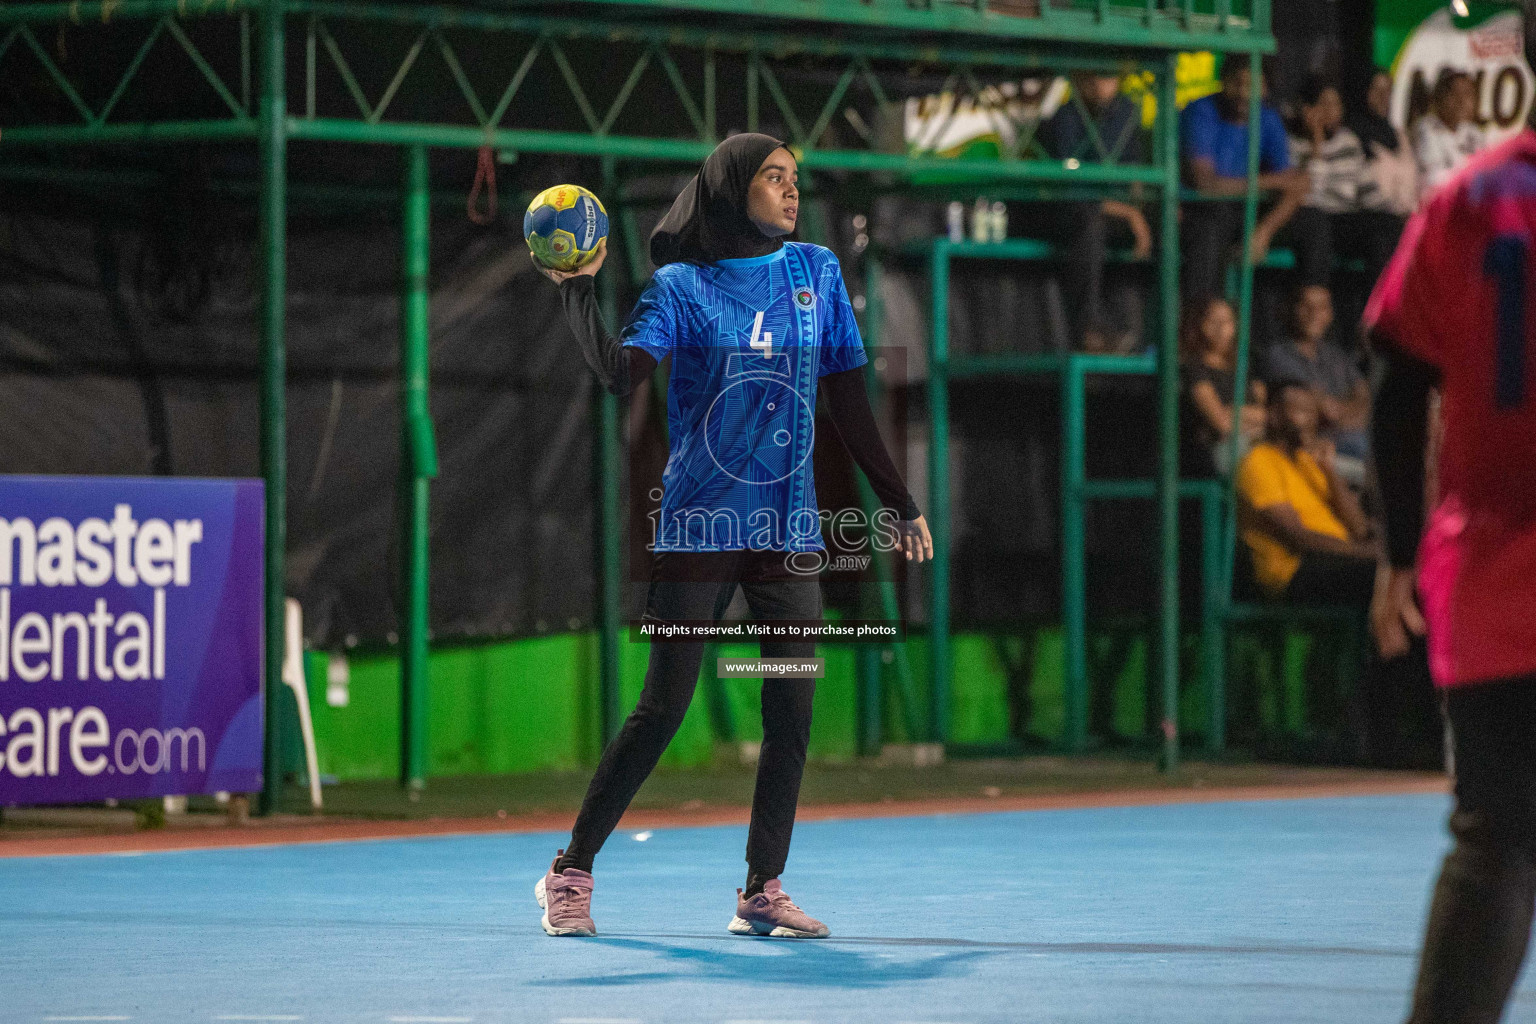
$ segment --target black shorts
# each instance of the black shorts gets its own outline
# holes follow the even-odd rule
[[[822,611],[819,575],[802,571],[819,565],[819,559],[795,556],[792,552],[765,550],[738,550],[734,551],[663,551],[654,553],[644,619],[659,622],[716,622],[723,616],[732,599],[737,585],[741,586],[755,619],[819,621]]]

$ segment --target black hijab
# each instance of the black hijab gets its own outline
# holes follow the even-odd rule
[[[763,134],[745,133],[732,136],[717,146],[650,235],[651,261],[658,267],[677,261],[705,262],[763,255],[782,247],[782,239],[767,237],[747,216],[747,196],[751,182],[767,157],[784,143]]]
[[[1368,143],[1375,142],[1385,150],[1396,153],[1399,145],[1399,137],[1396,129],[1388,120],[1368,108],[1357,113],[1350,126],[1365,145],[1367,158],[1372,156]]]
[[[1390,77],[1389,73],[1378,69],[1366,83],[1366,92],[1359,95],[1355,115],[1346,121],[1361,141],[1368,159],[1374,157],[1369,145],[1373,141],[1389,152],[1397,152],[1399,145],[1399,134],[1390,121],[1370,108],[1368,101],[1368,92],[1377,77]]]

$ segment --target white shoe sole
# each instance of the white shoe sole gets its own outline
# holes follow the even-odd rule
[[[777,926],[767,931],[762,930],[762,926],[735,916],[728,926],[728,931],[736,934],[775,937],[806,938],[821,938],[828,937],[829,933],[822,934],[814,932],[793,929],[783,926]]]
[[[546,910],[541,919],[541,926],[546,933],[551,936],[568,936],[591,937],[595,936],[595,931],[584,928],[567,927],[563,928],[556,928],[551,924],[547,911],[547,903],[545,882],[542,877],[536,884],[534,892],[539,908]]]

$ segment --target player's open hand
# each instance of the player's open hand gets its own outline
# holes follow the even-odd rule
[[[920,562],[933,558],[933,549],[932,538],[924,517],[920,516],[914,520],[902,520],[896,525],[900,535],[901,548],[909,562]]]
[[[1425,623],[1416,601],[1414,591],[1414,572],[1410,569],[1392,569],[1384,567],[1378,571],[1375,590],[1370,610],[1371,630],[1380,655],[1385,661],[1408,653],[1411,637],[1424,636],[1426,629]]]
[[[588,263],[573,271],[560,271],[549,268],[540,263],[536,257],[530,252],[530,258],[539,271],[558,285],[568,279],[580,276],[594,276],[602,266],[606,256],[606,237],[599,241],[595,255]]]

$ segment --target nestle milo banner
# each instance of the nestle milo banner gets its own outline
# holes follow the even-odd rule
[[[253,792],[261,786],[262,722],[261,679],[262,659],[263,487],[260,481],[226,480],[0,477],[0,804],[38,804],[224,791]]]
[[[1376,47],[1377,62],[1391,68],[1394,78],[1391,118],[1398,126],[1406,127],[1429,109],[1431,88],[1443,68],[1468,72],[1474,80],[1478,97],[1477,122],[1493,145],[1511,136],[1524,124],[1533,99],[1533,77],[1523,58],[1523,32],[1520,12],[1509,4],[1475,0],[1463,5],[1412,0],[1382,0],[1378,4]]]

